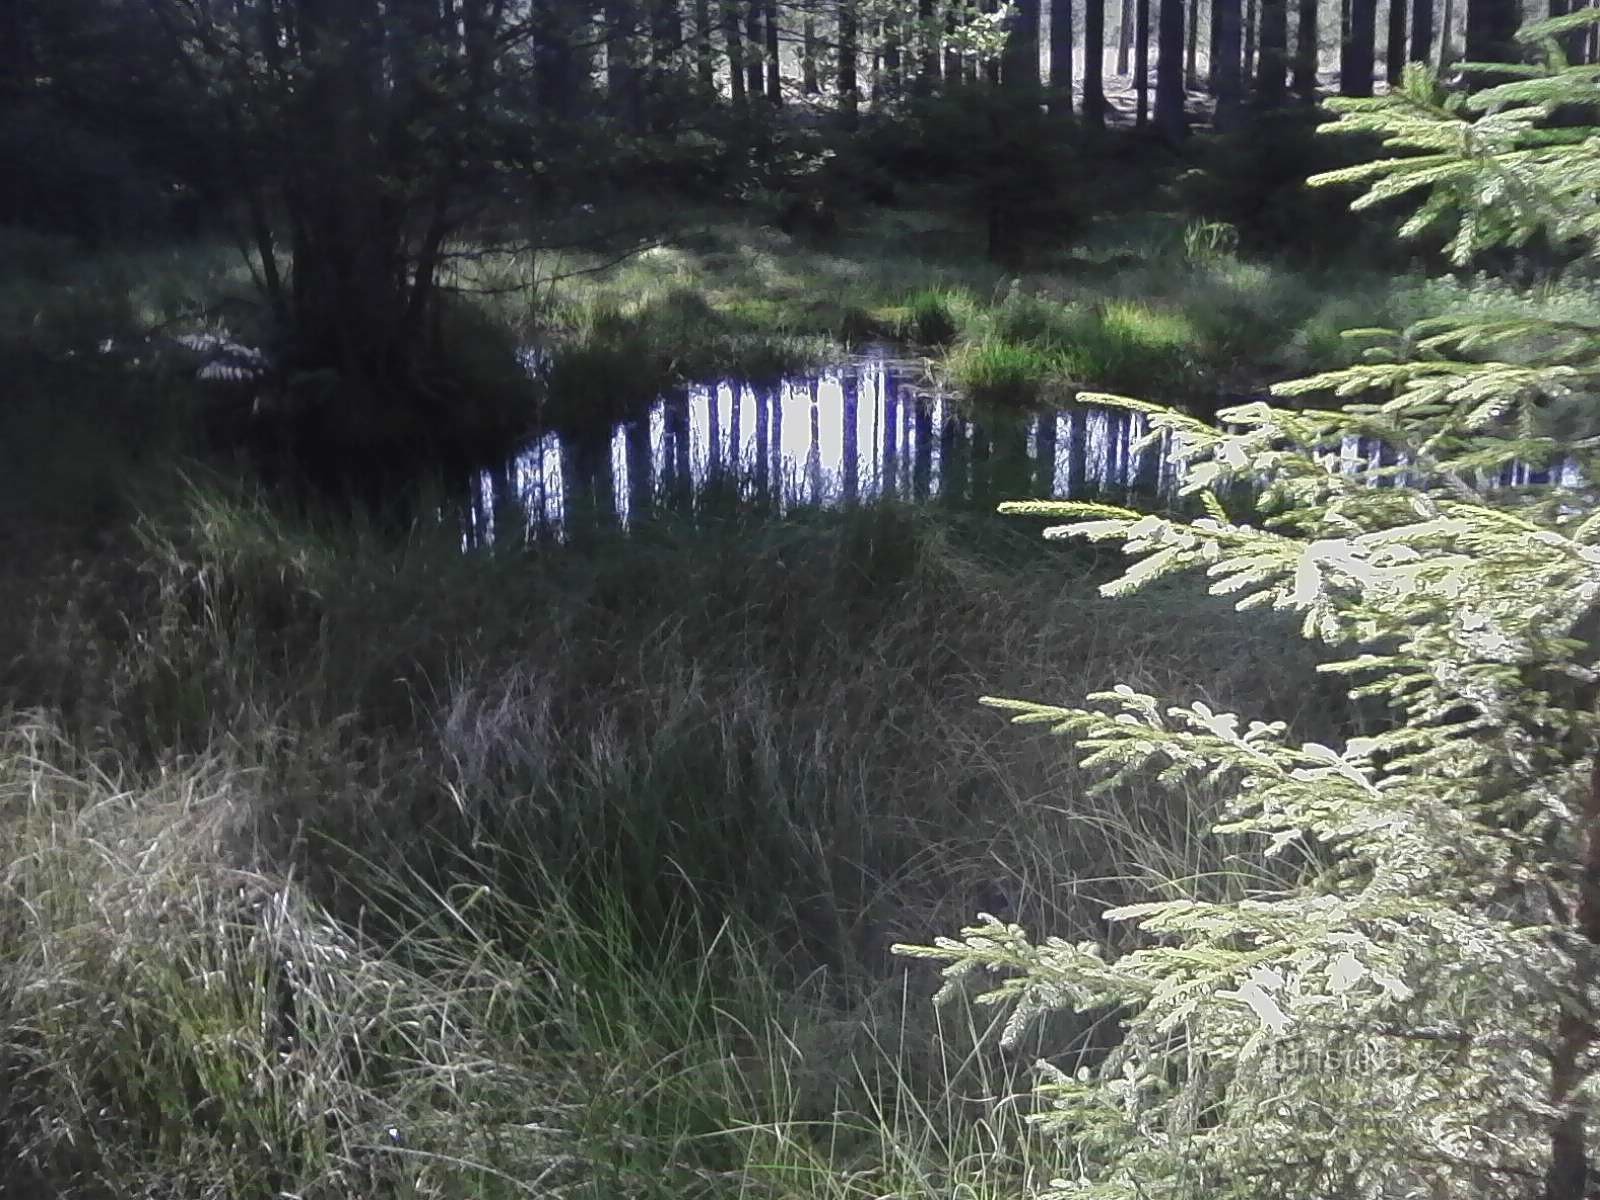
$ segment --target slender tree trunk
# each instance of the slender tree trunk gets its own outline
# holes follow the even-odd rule
[[[1260,0],[1260,48],[1256,87],[1257,103],[1266,109],[1281,106],[1285,97],[1285,82],[1287,47],[1287,0]]]
[[[1187,45],[1185,69],[1185,87],[1192,90],[1200,90],[1202,83],[1198,70],[1198,40],[1201,23],[1200,18],[1200,0],[1189,0],[1187,32]]]
[[[982,77],[989,86],[994,87],[1000,85],[1001,71],[1001,60],[999,56],[991,55],[983,59],[980,69]],[[992,15],[999,11],[1000,0],[981,0],[980,8],[985,14]]]
[[[1374,60],[1376,28],[1376,0],[1349,0],[1348,51],[1341,80],[1341,93],[1346,96],[1359,97],[1371,96],[1373,92]]]
[[[783,100],[782,91],[781,46],[778,0],[764,0],[764,26],[766,38],[766,95],[769,102],[774,108],[781,107]]]
[[[903,42],[902,29],[898,13],[893,13],[884,20],[882,30],[882,56],[883,72],[881,82],[882,97],[890,101],[898,99],[903,93]]]
[[[1074,68],[1073,7],[1072,0],[1051,0],[1049,44],[1050,56],[1050,86],[1055,98],[1051,107],[1067,113],[1071,112]],[[1101,21],[1103,26],[1103,0],[1101,0]]]
[[[838,0],[837,13],[838,33],[837,95],[841,113],[847,125],[854,125],[859,107],[858,74],[859,37],[856,0]]]
[[[745,0],[745,60],[747,79],[746,91],[752,101],[762,96],[764,91],[764,71],[763,58],[764,36],[762,26],[763,6],[764,0]]]
[[[1181,143],[1187,133],[1184,81],[1184,42],[1185,0],[1160,0],[1158,27],[1158,49],[1155,114],[1157,130],[1168,143],[1174,145]]]
[[[1455,0],[1444,0],[1444,4],[1441,23],[1441,37],[1438,62],[1440,71],[1445,71],[1457,60],[1453,43],[1455,20]]]
[[[1434,18],[1434,0],[1413,0],[1412,4],[1409,59],[1414,62],[1429,63],[1433,61]]]
[[[1296,94],[1308,102],[1315,101],[1319,60],[1319,0],[1298,0],[1295,56],[1293,86]]]
[[[915,92],[920,95],[929,95],[938,88],[941,76],[941,69],[934,0],[918,0],[918,68]]]
[[[1133,42],[1135,21],[1134,11],[1137,0],[1121,0],[1119,19],[1119,36],[1116,69],[1117,75],[1127,77],[1130,73],[1130,65],[1129,56]]]
[[[1514,38],[1520,23],[1520,7],[1517,0],[1467,0],[1465,57],[1470,62],[1514,62],[1519,58]]]
[[[1015,9],[1005,42],[1002,66],[1002,79],[1005,87],[1012,90],[1037,91],[1040,85],[1039,51],[1040,11],[1041,0],[1015,0]]]
[[[1387,82],[1392,86],[1399,84],[1406,61],[1407,43],[1406,17],[1407,13],[1407,0],[1389,0],[1385,72]]]
[[[1242,81],[1252,79],[1255,73],[1258,27],[1258,0],[1246,0],[1243,17],[1242,70]]]
[[[1215,97],[1218,82],[1217,69],[1221,56],[1220,44],[1221,22],[1220,8],[1217,0],[1212,0],[1210,7],[1210,15],[1208,37],[1208,65],[1206,79],[1208,89]]]
[[[1212,69],[1216,106],[1215,124],[1218,130],[1226,132],[1237,125],[1242,104],[1243,76],[1241,68],[1243,25],[1240,0],[1213,0],[1217,50]]]
[[[608,97],[613,109],[629,128],[640,129],[640,89],[633,41],[635,10],[626,0],[606,0],[604,11],[606,30],[606,74]]]
[[[695,0],[696,72],[702,94],[708,98],[716,96],[714,34],[710,0]]]
[[[946,27],[947,37],[944,53],[944,80],[947,90],[959,89],[965,82],[965,66],[962,55],[954,48],[954,37],[957,27],[956,17],[953,10],[946,14]]]
[[[1136,96],[1136,128],[1144,128],[1148,122],[1149,98],[1149,81],[1148,58],[1150,35],[1150,0],[1137,0],[1135,12],[1134,81]]]
[[[1093,127],[1103,127],[1106,105],[1103,82],[1105,42],[1105,0],[1084,0],[1085,28],[1085,53],[1082,113],[1085,120]]]
[[[746,69],[739,9],[739,0],[722,0],[722,15],[729,67],[729,83],[731,100],[736,107],[746,104]]]
[[[808,7],[803,21],[802,36],[802,92],[809,97],[820,94],[821,89],[817,64],[818,60],[819,40],[817,34],[815,17]]]

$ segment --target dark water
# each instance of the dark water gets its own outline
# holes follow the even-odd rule
[[[645,416],[619,424],[608,437],[580,440],[551,433],[530,444],[500,468],[483,473],[467,519],[466,540],[479,545],[503,536],[564,538],[581,526],[627,528],[659,511],[730,499],[762,506],[776,516],[799,506],[842,507],[883,497],[963,508],[991,508],[1003,498],[1170,496],[1178,483],[1174,464],[1158,448],[1134,455],[1131,444],[1147,430],[1142,416],[1084,407],[1038,413],[984,412],[930,389],[921,366],[874,354],[826,371],[765,387],[729,380],[668,393]]]

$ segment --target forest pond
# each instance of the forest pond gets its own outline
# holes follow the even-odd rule
[[[718,502],[760,507],[776,516],[800,507],[846,506],[885,497],[964,508],[991,508],[1002,499],[1160,496],[1176,489],[1176,466],[1157,448],[1135,454],[1131,447],[1147,429],[1140,415],[1078,406],[1034,412],[980,410],[932,387],[923,366],[879,351],[818,372],[759,387],[729,379],[670,391],[637,419],[621,422],[606,435],[585,439],[549,433],[531,442],[505,463],[480,475],[464,533],[469,544],[487,544],[514,523],[514,537],[565,538],[580,528],[629,528],[657,511],[693,509]]]

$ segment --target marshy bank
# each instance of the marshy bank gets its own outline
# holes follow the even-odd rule
[[[289,505],[194,435],[215,395],[187,361],[100,353],[158,329],[202,333],[249,283],[221,254],[133,254],[54,263],[54,283],[7,293],[7,349],[20,399],[0,413],[8,567],[0,623],[5,889],[0,1020],[4,1147],[13,1194],[737,1195],[821,1196],[999,1194],[1065,1167],[1011,1107],[991,1112],[982,1099],[1025,1092],[1032,1051],[1065,1065],[1115,1039],[1112,1020],[1054,1023],[1019,1057],[994,1050],[984,1010],[928,1006],[937,978],[888,951],[949,933],[983,910],[1062,937],[1103,937],[1100,911],[1169,878],[1203,896],[1271,885],[1277,865],[1203,838],[1210,798],[1141,781],[1092,798],[1057,746],[1021,736],[975,704],[979,694],[1074,698],[1117,681],[1247,714],[1293,712],[1301,737],[1330,741],[1347,717],[1292,630],[1172,591],[1112,603],[1095,591],[1113,567],[1095,552],[1039,545],[1034,528],[977,511],[1004,496],[1127,484],[1129,426],[996,393],[987,411],[959,396],[960,357],[1015,343],[1042,354],[1050,387],[1083,384],[1053,356],[1122,345],[1099,381],[1131,391],[1210,361],[1209,388],[1244,344],[1194,340],[1221,294],[1245,297],[1287,357],[1320,354],[1336,308],[1287,319],[1300,278],[1182,236],[1053,299],[1048,278],[1010,278],[909,253],[897,261],[819,252],[738,222],[702,241],[533,291],[528,318],[485,304],[511,348],[543,340],[552,396],[564,370],[573,416],[500,461],[516,465],[553,434],[561,447],[503,488],[479,473],[467,511],[553,525],[575,495],[594,508],[592,538],[470,537],[450,519],[387,525],[327,507]],[[847,368],[816,373],[818,399],[780,379],[885,334],[920,345],[919,365],[890,381],[894,359],[856,365],[852,423]],[[555,477],[561,509],[532,508],[522,483]],[[598,380],[626,378],[631,389],[614,413]],[[647,496],[655,518],[619,535]],[[601,452],[574,452],[597,429]]]

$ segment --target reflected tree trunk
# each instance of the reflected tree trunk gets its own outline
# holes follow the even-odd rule
[[[763,503],[769,499],[770,473],[769,440],[770,414],[777,401],[775,392],[770,389],[757,389],[755,396],[755,487],[758,496]]]
[[[1088,411],[1080,406],[1074,405],[1069,411],[1067,422],[1068,435],[1065,489],[1065,497],[1072,499],[1083,497],[1087,490],[1088,440]]]
[[[900,441],[901,405],[898,393],[898,380],[894,372],[886,369],[884,388],[883,421],[884,429],[882,459],[879,481],[881,492],[886,498],[897,498],[898,492]]]
[[[842,382],[843,403],[842,412],[842,445],[841,480],[844,501],[848,504],[854,504],[858,498],[859,472],[858,422],[859,416],[859,375],[855,370],[846,372]]]
[[[927,398],[919,397],[915,401],[915,442],[913,468],[912,497],[916,502],[925,502],[930,498],[932,471],[932,453],[934,433],[934,416],[931,403]]]
[[[627,423],[624,430],[627,453],[629,496],[629,514],[631,522],[640,522],[648,519],[653,512],[655,500],[655,471],[654,448],[651,442],[651,422],[647,415]]]
[[[1034,439],[1035,447],[1033,493],[1035,497],[1048,499],[1054,496],[1056,475],[1058,412],[1052,410],[1037,414]]]

